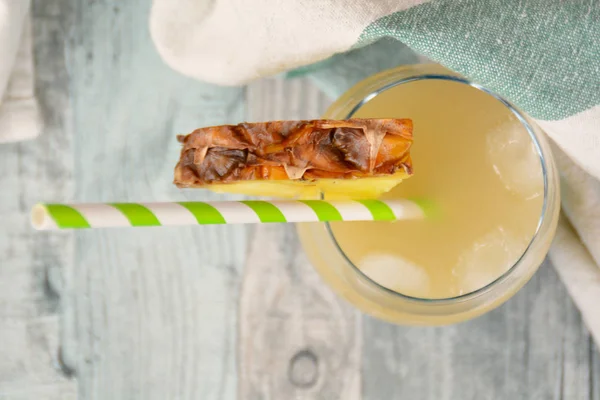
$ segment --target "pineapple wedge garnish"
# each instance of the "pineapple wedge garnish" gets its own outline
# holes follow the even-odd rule
[[[198,129],[188,135],[177,137],[183,145],[180,159],[175,169],[174,183],[181,188],[205,188],[218,192],[237,193],[256,196],[308,199],[318,198],[323,194],[330,198],[376,198],[388,191],[413,173],[410,152],[412,141],[412,121],[408,119],[352,119],[346,120],[281,121],[219,126]]]

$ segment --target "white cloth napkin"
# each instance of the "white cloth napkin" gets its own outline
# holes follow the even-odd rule
[[[347,76],[358,77],[363,66],[372,73],[373,60],[394,58],[396,54],[388,42],[377,51],[354,51],[367,44],[369,49],[382,44],[373,42],[385,37],[390,37],[506,96],[534,117],[558,146],[555,151],[562,177],[563,209],[567,219],[562,217],[550,256],[596,340],[600,345],[600,176],[600,70],[597,66],[600,42],[589,39],[599,35],[600,4],[568,4],[559,0],[523,2],[516,0],[479,0],[475,2],[436,0],[296,0],[154,0],[149,26],[157,49],[167,64],[179,72],[198,79],[228,85],[245,83],[253,79],[327,60],[305,69],[330,93],[335,93],[348,82],[342,82]],[[338,54],[353,50],[348,57]]]
[[[600,267],[600,210],[600,182],[576,164],[557,146],[553,146],[553,152],[556,158],[561,177],[561,189],[563,214],[561,216],[554,241],[550,251],[550,258],[577,306],[581,309],[582,316],[598,345],[600,345]],[[596,160],[600,164],[600,154]]]
[[[38,105],[35,98],[31,27],[29,13],[30,0],[0,0],[0,142],[9,142],[30,139],[36,137],[41,130],[41,120]]]

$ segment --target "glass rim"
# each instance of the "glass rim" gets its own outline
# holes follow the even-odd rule
[[[479,90],[491,96],[507,108],[519,121],[527,132],[533,143],[541,165],[544,185],[542,208],[535,231],[527,246],[518,259],[501,275],[486,285],[476,290],[456,296],[443,298],[424,298],[406,295],[386,287],[372,279],[358,268],[342,249],[333,232],[329,222],[325,223],[327,232],[338,252],[349,265],[364,278],[378,288],[396,297],[413,302],[432,305],[446,305],[458,302],[470,300],[486,293],[496,286],[510,277],[521,263],[539,237],[540,232],[547,217],[549,198],[549,182],[547,161],[540,142],[533,127],[522,112],[504,98],[481,85],[458,76],[443,74],[431,74],[425,73],[395,80],[384,85],[378,89],[372,91],[365,96],[353,107],[344,118],[349,119],[362,107],[367,103],[383,92],[400,85],[423,80],[438,80],[454,82],[467,85]]]

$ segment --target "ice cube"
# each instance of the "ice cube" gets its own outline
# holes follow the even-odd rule
[[[506,188],[512,192],[522,196],[526,199],[530,199],[543,195],[543,182],[540,158],[530,137],[522,126],[514,121],[502,124],[496,129],[490,131],[487,137],[487,147],[489,159],[496,173]]]
[[[460,256],[455,267],[452,272],[456,279],[458,290],[460,295],[472,292],[485,286],[497,279],[504,273],[518,260],[525,250],[528,244],[528,240],[518,236],[499,226],[484,235],[473,243],[471,247]]]
[[[375,253],[362,258],[358,265],[359,269],[370,278],[382,286],[403,294],[418,297],[427,297],[430,291],[430,280],[425,270],[417,265],[405,259],[395,255],[382,253]]]

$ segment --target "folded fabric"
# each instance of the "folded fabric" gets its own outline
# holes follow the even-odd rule
[[[38,106],[35,99],[31,27],[28,13],[30,2],[26,0],[0,0],[0,52],[1,56],[0,61],[0,142],[5,142],[29,139],[37,136],[41,129],[41,123]]]
[[[238,85],[259,77],[289,70],[308,73],[329,93],[336,96],[364,76],[401,63],[414,62],[415,58],[404,45],[502,95],[531,115],[556,143],[558,162],[562,172],[565,214],[574,226],[576,234],[562,221],[551,255],[562,278],[581,309],[584,318],[600,344],[600,316],[594,303],[600,303],[600,165],[600,2],[578,0],[566,2],[559,0],[331,0],[324,2],[309,0],[286,1],[276,0],[154,0],[150,23],[151,32],[159,53],[170,66],[184,74],[203,80],[226,85]]]

